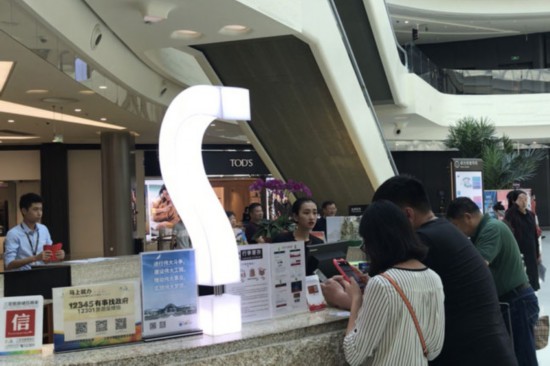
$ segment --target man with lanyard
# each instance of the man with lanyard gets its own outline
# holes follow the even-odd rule
[[[23,222],[8,231],[5,241],[4,266],[8,270],[26,270],[31,269],[31,265],[39,265],[52,260],[62,260],[66,256],[63,250],[55,251],[56,258],[53,258],[53,254],[51,250],[43,250],[44,244],[52,244],[52,240],[49,232],[45,225],[40,224],[43,203],[42,199],[39,195],[32,193],[28,193],[20,197],[19,205],[23,218]]]
[[[474,245],[486,261],[493,276],[499,298],[501,302],[509,303],[511,324],[516,357],[520,366],[538,366],[536,354],[534,334],[534,325],[538,317],[539,309],[537,297],[529,283],[525,270],[518,245],[509,227],[503,222],[482,214],[477,204],[467,197],[459,197],[450,203],[447,212],[447,218],[462,231],[465,235],[470,237]]]

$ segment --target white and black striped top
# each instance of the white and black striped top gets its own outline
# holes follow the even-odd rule
[[[424,356],[418,334],[411,316],[403,300],[390,282],[381,276],[374,276],[369,281],[364,291],[363,302],[358,314],[354,330],[347,335],[344,340],[344,351],[347,362],[351,365],[385,365],[389,366],[404,365],[410,366],[419,365],[427,365],[428,361]],[[413,307],[424,336],[428,351],[428,359],[432,360],[439,355],[443,346],[444,336],[444,296],[442,283],[438,275],[430,269],[410,270],[392,268],[385,272],[397,282]]]

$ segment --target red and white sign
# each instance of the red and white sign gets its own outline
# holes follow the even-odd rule
[[[6,310],[6,323],[5,336],[6,338],[15,337],[31,337],[35,335],[35,309],[24,309],[20,310]]]
[[[0,298],[0,355],[6,355],[14,353],[21,354],[30,354],[42,352],[43,326],[43,303],[44,301],[42,296],[22,296],[20,297],[8,297]]]

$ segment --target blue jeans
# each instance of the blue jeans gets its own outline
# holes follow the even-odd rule
[[[508,300],[510,307],[510,313],[515,354],[520,366],[534,366],[538,365],[536,354],[534,335],[534,327],[539,315],[539,309],[538,300],[532,288],[528,287],[519,291],[517,297]]]

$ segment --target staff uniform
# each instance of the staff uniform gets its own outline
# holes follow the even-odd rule
[[[4,265],[6,269],[10,263],[14,260],[27,258],[42,253],[44,244],[52,244],[52,240],[48,229],[45,225],[38,223],[35,224],[35,229],[31,230],[25,223],[21,223],[8,231],[5,242]],[[31,269],[31,264],[27,264],[17,269],[18,270],[26,270]],[[40,265],[45,263],[41,261],[37,261],[32,263],[32,265]]]

